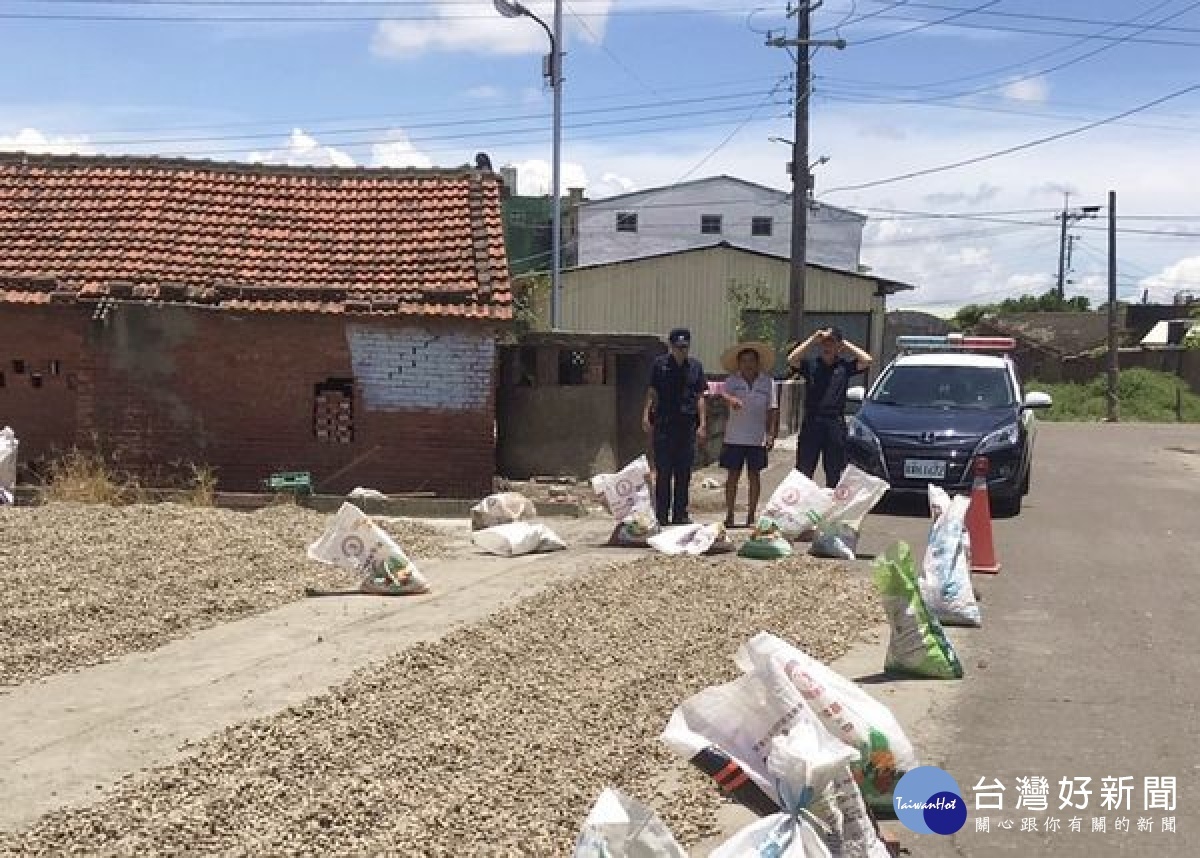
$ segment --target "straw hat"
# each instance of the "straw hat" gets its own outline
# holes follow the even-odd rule
[[[775,364],[775,353],[773,348],[765,343],[752,341],[739,343],[731,347],[724,352],[721,359],[721,363],[725,371],[732,374],[738,371],[738,357],[743,351],[751,350],[757,353],[759,360],[759,367],[761,372],[769,373]]]

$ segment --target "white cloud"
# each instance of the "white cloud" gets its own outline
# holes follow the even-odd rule
[[[1010,100],[1031,103],[1044,103],[1048,100],[1049,90],[1048,83],[1044,77],[1035,77],[1015,80],[1006,85],[1002,91],[1003,95]]]
[[[490,0],[466,3],[449,0],[431,0],[430,8],[438,20],[388,20],[380,22],[373,37],[372,49],[377,55],[397,59],[409,59],[429,51],[484,53],[508,55],[548,52],[547,34],[533,21],[528,19],[506,19],[499,15]],[[549,23],[552,19],[552,4],[543,0],[530,0],[529,9]]]
[[[1171,302],[1176,294],[1183,291],[1200,296],[1200,256],[1188,256],[1171,265],[1165,267],[1160,273],[1142,279],[1138,284],[1138,290],[1149,289],[1151,300]]]
[[[379,22],[372,39],[372,49],[378,56],[402,60],[432,51],[511,55],[548,53],[549,44],[546,33],[537,23],[527,18],[507,19],[498,14],[492,0],[427,0],[421,10],[431,10],[432,20],[387,20]],[[588,44],[598,44],[604,41],[612,12],[618,0],[589,0],[585,8],[579,8],[564,16],[564,40],[568,45],[575,40]],[[714,10],[703,0],[620,0],[621,9],[684,9],[716,15],[744,18],[745,12],[736,9]],[[552,24],[554,0],[524,0],[524,4],[548,25]]]
[[[257,152],[250,155],[249,160],[270,164],[281,164],[293,166],[323,166],[352,167],[356,165],[354,159],[342,150],[319,144],[316,139],[297,127],[290,136],[284,149],[266,152]]]
[[[373,144],[372,149],[372,166],[397,168],[402,167],[411,167],[428,168],[433,166],[432,160],[414,146],[406,134],[401,131],[392,131],[387,142]]]
[[[50,136],[34,128],[27,127],[21,129],[12,135],[0,135],[0,151],[21,151],[45,154],[88,154],[96,151],[85,135],[73,135]]]
[[[480,85],[467,90],[466,97],[477,100],[501,100],[504,96],[504,89],[493,85]]]

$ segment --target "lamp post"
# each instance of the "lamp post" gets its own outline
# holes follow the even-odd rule
[[[545,59],[543,73],[553,90],[553,143],[552,166],[552,261],[551,284],[551,329],[558,329],[560,325],[561,235],[561,186],[562,97],[562,0],[554,0],[553,29],[518,0],[494,0],[494,5],[499,14],[507,18],[529,17],[545,30],[550,42],[550,52]]]

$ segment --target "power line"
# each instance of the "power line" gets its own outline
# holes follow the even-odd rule
[[[874,37],[852,41],[851,45],[856,47],[871,44],[890,39],[908,35],[937,26],[951,23],[960,19],[983,11],[999,4],[1002,0],[990,0],[972,8],[956,10],[954,13],[933,21],[921,21],[917,26],[898,32],[880,34]]]
[[[463,108],[458,107],[438,110],[424,110],[388,116],[379,114],[350,116],[300,117],[259,119],[222,123],[126,128],[116,131],[76,131],[72,133],[94,138],[114,134],[152,134],[163,135],[173,132],[217,131],[224,129],[274,126],[309,127],[330,123],[355,122],[367,122],[378,123],[388,121],[398,122],[436,116],[462,116]],[[751,84],[761,84],[777,81],[775,76],[709,82],[684,86],[660,87],[659,93],[705,92],[707,97],[722,98],[729,96],[716,94],[713,90]],[[489,104],[480,106],[478,110],[504,113],[499,117],[480,117],[481,120],[513,119],[507,112],[509,108],[522,106],[522,102],[508,101],[494,101]],[[611,92],[587,96],[588,102],[609,102],[630,97],[630,92]],[[621,105],[610,109],[625,110],[625,106]],[[579,111],[569,111],[567,115],[576,115]],[[761,88],[747,95],[757,95]]]
[[[641,76],[619,57],[593,29],[582,16],[577,13],[570,3],[563,4],[574,19],[575,18],[583,29],[614,63],[624,71],[629,77],[651,93],[661,98],[661,94],[648,84]]]
[[[1026,58],[1021,61],[987,69],[983,71],[930,83],[911,85],[898,85],[890,83],[868,82],[862,83],[875,87],[885,86],[890,87],[895,86],[906,89],[937,89],[964,82],[989,77],[1019,68],[1026,68],[1029,64],[1054,57],[1090,42],[1091,37],[1084,37],[1067,46],[1061,46],[1050,51]],[[1165,0],[1125,21],[1119,26],[1131,26],[1144,17],[1172,4],[1175,0]]]
[[[1120,28],[1132,25],[1127,21],[1116,21],[1012,11],[989,10],[978,13],[984,17],[992,17],[1016,20],[1029,20],[1076,24],[1109,28]],[[900,5],[913,9],[925,9],[935,11],[954,11],[957,7],[933,3],[915,2],[911,0],[903,0],[903,3],[888,2],[884,12]],[[1155,25],[1152,29],[1156,31],[1200,34],[1200,27],[1176,27]],[[1145,11],[1136,17],[1141,17],[1169,4],[1160,3],[1153,9]],[[871,2],[885,2],[885,0],[871,0]],[[863,18],[873,17],[876,12]]]
[[[627,117],[628,112],[700,104],[712,104],[735,100],[741,101],[761,95],[761,91],[735,93],[629,104],[608,107],[586,108],[568,112],[566,116],[589,116],[619,114],[629,121],[643,121],[654,117]],[[96,135],[96,144],[113,146],[205,143],[276,138],[280,133],[276,131],[182,137],[161,137],[104,139],[103,135]],[[406,133],[414,129],[440,129],[462,127],[481,127],[527,121],[540,121],[545,118],[540,114],[521,114],[504,117],[464,119],[433,122],[409,123],[397,118]],[[325,129],[322,134],[357,134],[396,131],[396,123],[385,125],[361,126]],[[678,118],[680,114],[667,114],[671,118]],[[720,110],[736,109],[737,104]],[[697,111],[698,115],[714,111]]]
[[[467,12],[458,14],[422,13],[381,13],[373,15],[196,15],[160,15],[36,12],[0,12],[0,20],[58,22],[92,22],[220,24],[375,23],[381,21],[428,21],[444,23],[465,20],[492,20],[495,13]],[[747,11],[749,6],[733,7],[616,9],[592,12],[579,12],[580,16],[606,19],[611,16],[628,17],[671,17],[683,15],[705,15],[734,14]],[[165,0],[159,0],[155,5],[165,5]]]
[[[1020,144],[951,163],[863,183],[839,187],[826,191],[825,195],[849,191],[862,190],[956,169],[1023,151],[1083,133],[1150,109],[1158,105],[1190,93],[1200,88],[1200,84],[1193,84],[1120,113],[1070,129]]]
[[[866,40],[854,41],[849,44],[856,46],[869,43],[887,37],[895,37],[937,26],[945,26],[951,28],[997,33],[1012,33],[1060,38],[1076,38],[1089,40],[1104,39],[1123,42],[1171,47],[1197,47],[1200,42],[1153,38],[1118,36],[1107,36],[1100,33],[1084,33],[1042,29],[994,24],[988,25],[957,21],[948,22],[943,19],[932,21],[926,19],[897,16],[880,16],[880,20],[915,23],[919,26]]]

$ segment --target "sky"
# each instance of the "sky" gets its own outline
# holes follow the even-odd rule
[[[816,47],[812,56],[810,144],[819,201],[868,214],[862,261],[876,273],[917,285],[891,306],[946,312],[959,305],[1045,291],[1056,282],[1061,209],[1107,205],[1109,191],[1117,192],[1117,280],[1121,299],[1169,300],[1182,289],[1200,293],[1200,182],[1200,1],[1163,0],[827,0],[812,14],[815,39],[845,39],[845,48]],[[0,0],[6,74],[0,76],[0,149],[176,155],[282,163],[381,166],[460,166],[486,151],[495,166],[517,165],[521,193],[546,193],[550,183],[551,97],[540,75],[547,34],[530,18],[503,19],[487,0]],[[741,0],[564,0],[564,187],[581,186],[593,198],[723,173],[788,190],[790,147],[769,138],[792,138],[795,59],[765,39],[796,30],[785,3]],[[1103,303],[1107,293],[1107,208],[1073,223],[1068,293]],[[549,23],[553,0],[529,0],[529,8]]]

